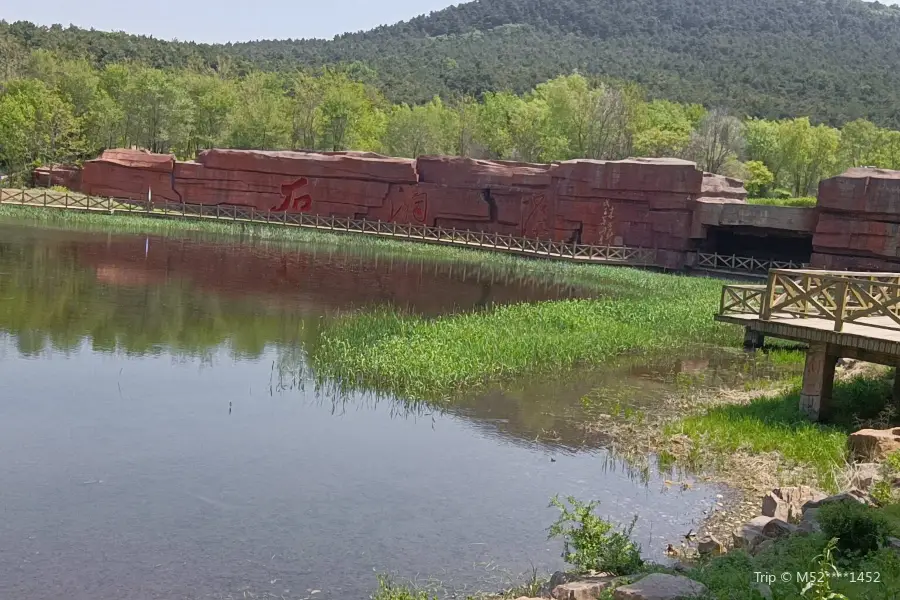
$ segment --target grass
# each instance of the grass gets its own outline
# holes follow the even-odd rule
[[[569,275],[581,275],[579,283],[593,287],[601,297],[593,300],[571,300],[503,306],[487,312],[472,312],[431,319],[404,314],[388,309],[351,316],[326,326],[311,359],[319,377],[339,381],[346,388],[372,389],[410,399],[438,399],[478,387],[489,381],[502,381],[526,374],[559,374],[579,366],[593,366],[623,354],[658,352],[698,343],[735,344],[740,332],[712,321],[722,285],[720,281],[654,273],[625,268],[570,266]]]
[[[845,382],[836,382],[833,397],[832,421],[826,425],[811,422],[799,411],[799,380],[789,391],[757,398],[747,403],[715,406],[700,413],[677,420],[665,426],[663,433],[666,438],[684,434],[693,442],[694,458],[703,461],[704,454],[711,459],[728,456],[740,451],[755,454],[777,452],[789,465],[801,465],[811,467],[817,476],[819,485],[830,490],[837,490],[839,474],[848,460],[847,441],[849,433],[859,428],[860,423],[870,419],[877,419],[891,393],[891,381],[889,376],[858,377]]]
[[[748,198],[746,203],[756,205],[778,206],[789,207],[815,207],[817,203],[817,197],[795,197],[793,198]]]

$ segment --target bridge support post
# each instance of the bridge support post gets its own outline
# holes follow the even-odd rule
[[[753,350],[761,348],[764,346],[765,336],[760,332],[748,326],[745,330],[743,346],[745,350]]]
[[[812,343],[807,352],[800,399],[800,410],[814,421],[819,421],[827,417],[831,398],[836,364],[838,357],[826,343]]]

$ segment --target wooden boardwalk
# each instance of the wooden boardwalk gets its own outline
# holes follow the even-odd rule
[[[462,230],[357,219],[260,210],[250,207],[231,205],[209,205],[163,202],[136,202],[41,190],[0,190],[0,204],[7,205],[38,207],[109,214],[129,214],[162,218],[203,220],[227,223],[246,223],[314,229],[323,231],[371,235],[396,239],[487,250],[527,256],[585,263],[636,266],[653,266],[656,261],[656,250],[621,246],[600,246],[560,242],[469,230]]]
[[[745,345],[759,346],[766,335],[809,344],[801,398],[801,408],[817,420],[826,413],[837,358],[845,357],[900,367],[900,274],[892,273],[826,271],[802,269],[773,269],[769,274],[766,285],[723,285],[719,311],[715,318],[719,321],[744,326],[746,331]],[[895,401],[900,402],[900,376],[895,382]]]

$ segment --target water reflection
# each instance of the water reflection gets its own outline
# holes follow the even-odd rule
[[[202,240],[141,238],[2,227],[0,231],[0,450],[0,540],[0,598],[112,600],[156,598],[244,598],[243,593],[293,598],[366,598],[374,583],[373,570],[440,577],[448,589],[483,589],[501,585],[501,574],[559,567],[559,544],[546,542],[544,528],[556,517],[546,502],[555,493],[601,499],[605,515],[622,522],[641,512],[637,532],[649,556],[659,558],[666,543],[693,527],[717,491],[705,486],[683,492],[667,491],[655,472],[642,481],[607,455],[600,438],[588,439],[579,424],[587,417],[580,397],[618,381],[634,382],[646,397],[666,387],[675,365],[655,367],[663,376],[643,373],[640,360],[560,381],[525,381],[459,399],[439,410],[356,393],[336,399],[313,385],[301,366],[323,323],[341,312],[386,303],[427,315],[513,302],[583,295],[583,290],[506,271],[261,245],[221,245]]]

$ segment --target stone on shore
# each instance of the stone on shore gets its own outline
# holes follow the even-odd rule
[[[702,597],[708,592],[707,588],[702,584],[684,577],[657,573],[649,575],[632,584],[617,588],[614,593],[614,600],[684,600]]]
[[[799,531],[798,527],[780,519],[774,518],[763,526],[762,531],[763,535],[768,538],[780,538],[789,536]]]
[[[879,463],[869,462],[871,463],[859,463],[854,466],[854,471],[851,477],[851,486],[863,491],[867,491],[871,489],[875,483],[880,480]]]
[[[882,460],[892,453],[900,449],[900,428],[894,428],[885,430],[865,429],[850,435],[849,440],[850,448],[854,457],[860,460],[873,461]]]
[[[790,522],[799,520],[802,516],[803,507],[807,502],[825,499],[825,494],[808,486],[797,486],[795,487],[777,488],[764,497],[762,505],[762,515],[779,519]]]
[[[767,538],[763,531],[766,525],[773,521],[773,517],[763,516],[759,516],[736,529],[733,534],[733,543],[735,548],[747,550],[750,553],[759,544]]]
[[[600,576],[583,578],[577,581],[572,581],[556,586],[553,590],[551,596],[558,600],[595,600],[600,593],[612,586],[615,577],[609,576]]]
[[[698,552],[702,555],[718,555],[725,552],[724,544],[713,536],[709,535],[701,539],[698,544]]]
[[[863,504],[869,504],[866,493],[857,489],[852,489],[841,493],[818,500],[806,502],[803,506],[804,515],[809,509],[816,509],[828,504],[839,502],[857,502]]]

